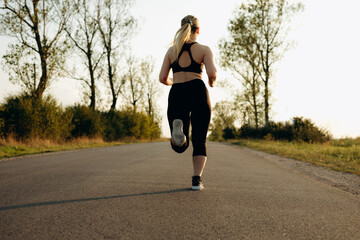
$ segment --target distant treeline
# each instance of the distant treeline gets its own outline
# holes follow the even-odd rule
[[[217,141],[227,140],[232,139],[250,139],[280,140],[291,141],[296,141],[312,143],[322,143],[331,140],[331,136],[329,132],[316,126],[310,119],[305,119],[302,117],[294,117],[292,121],[284,122],[271,122],[266,126],[256,128],[255,126],[251,126],[246,124],[239,128],[236,128],[232,125],[224,126],[220,129],[219,126],[212,125],[212,131],[210,135],[210,140]]]
[[[30,140],[35,138],[52,140],[61,142],[80,137],[97,138],[102,138],[107,141],[119,140],[130,137],[138,139],[152,139],[160,137],[161,130],[158,121],[145,112],[137,112],[132,108],[128,108],[120,111],[116,110],[104,112],[91,109],[89,106],[80,105],[76,105],[64,108],[57,104],[56,100],[49,96],[42,98],[35,98],[30,95],[25,94],[8,98],[4,104],[0,105],[0,137],[5,138],[11,137],[23,141]]]

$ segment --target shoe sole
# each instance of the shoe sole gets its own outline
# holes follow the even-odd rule
[[[172,136],[172,140],[175,145],[180,147],[181,146],[185,143],[186,139],[184,134],[183,131],[183,123],[181,119],[175,119],[173,122],[173,129]]]
[[[192,186],[192,190],[197,190],[198,191],[204,189],[204,187],[202,186]]]

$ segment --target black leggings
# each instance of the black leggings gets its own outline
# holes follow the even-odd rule
[[[202,79],[196,79],[186,82],[173,84],[169,93],[168,104],[168,112],[167,110],[168,119],[171,131],[171,133],[173,129],[172,123],[174,119],[181,119],[183,122],[183,131],[186,137],[187,141],[185,145],[180,147],[176,146],[171,143],[173,150],[179,153],[185,152],[189,145],[189,127],[191,121],[192,131],[193,156],[199,156],[197,155],[207,156],[206,138],[211,116],[211,106],[208,91]]]

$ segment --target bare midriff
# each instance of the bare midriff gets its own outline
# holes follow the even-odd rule
[[[173,74],[173,82],[174,84],[178,83],[182,83],[190,81],[196,79],[202,79],[202,74],[191,72],[178,72]]]

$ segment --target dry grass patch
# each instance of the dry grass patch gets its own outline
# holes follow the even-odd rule
[[[254,140],[241,140],[233,144],[235,144],[248,147],[265,152],[312,163],[319,166],[327,167],[331,169],[344,172],[348,172],[360,175],[360,138],[355,139],[347,139],[333,140],[327,143],[321,144],[315,144],[292,142],[276,141]]]
[[[0,159],[25,155],[41,153],[80,149],[109,146],[121,145],[125,144],[145,142],[163,141],[166,139],[144,140],[134,139],[132,138],[124,139],[121,141],[111,142],[107,142],[100,138],[88,138],[84,137],[82,138],[77,138],[70,141],[64,142],[58,142],[50,140],[42,139],[33,139],[25,141],[18,141],[12,138],[0,139]]]

